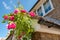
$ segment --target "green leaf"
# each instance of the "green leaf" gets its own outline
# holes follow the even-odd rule
[[[15,32],[12,30],[11,29],[10,34],[13,34]]]
[[[23,40],[27,40],[27,38],[25,37],[23,37]]]
[[[3,20],[2,23],[5,23],[7,21]]]

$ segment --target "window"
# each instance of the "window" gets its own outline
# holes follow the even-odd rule
[[[51,0],[46,0],[46,2],[42,4],[38,10],[37,11],[38,15],[40,16],[44,16],[50,12],[54,9],[52,4]]]
[[[48,0],[43,4],[45,12],[46,13],[50,10],[52,9],[51,5],[49,0]]]
[[[37,10],[39,16],[43,16],[43,13],[41,7]]]

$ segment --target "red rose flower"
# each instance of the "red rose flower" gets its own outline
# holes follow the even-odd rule
[[[34,15],[36,14],[32,11],[28,13],[30,14],[29,15],[32,17],[36,16]]]
[[[7,25],[7,28],[10,29],[15,29],[16,28],[16,24],[15,23],[11,23]]]
[[[14,10],[14,14],[16,14],[20,11],[17,9],[16,9]]]
[[[4,20],[7,20],[8,18],[8,16],[6,14],[4,17]]]
[[[8,28],[10,31],[11,28],[9,23],[7,26],[7,30]]]
[[[21,10],[22,13],[26,13],[26,10]]]
[[[14,16],[10,16],[9,20],[10,19],[12,22],[14,20]]]

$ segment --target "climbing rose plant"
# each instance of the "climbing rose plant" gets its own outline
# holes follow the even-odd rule
[[[4,15],[3,18],[4,18],[3,23],[7,22],[8,23],[7,28],[9,30],[13,29],[11,30],[13,30],[15,35],[17,39],[22,40],[30,40],[33,32],[34,32],[34,29],[32,27],[33,19],[31,18],[35,16],[35,13],[33,11],[29,12],[25,11],[27,10],[21,9],[15,9],[14,12],[13,12],[9,14]],[[11,31],[11,33],[12,33],[12,32]]]

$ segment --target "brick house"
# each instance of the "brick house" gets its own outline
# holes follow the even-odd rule
[[[32,7],[30,11],[35,11],[38,16],[39,20],[38,18],[39,21],[38,22],[40,25],[40,30],[37,31],[39,32],[35,32],[32,38],[32,40],[60,40],[60,1],[58,0],[38,0],[36,4]],[[36,16],[36,18],[37,18],[37,17]]]
[[[56,24],[56,26],[60,26],[60,15],[59,17],[60,13],[60,9],[59,11],[60,7],[60,4],[59,6],[60,2],[60,1],[56,0],[38,0],[38,2],[34,5],[30,11],[35,11],[37,15],[43,18],[43,20],[47,21],[51,23],[52,23],[50,26],[48,24],[48,28],[49,27],[53,26],[51,25],[53,24]]]
[[[37,20],[35,25],[37,28],[36,29],[38,29],[38,30],[33,34],[33,36],[32,36],[32,40],[60,40],[60,0],[39,0],[33,5],[33,7],[30,9],[30,11],[33,11],[36,12],[36,15],[38,15],[35,17],[35,20]],[[37,23],[38,25],[36,25]],[[38,28],[40,28],[39,30]],[[38,23],[39,23],[39,24]],[[40,26],[39,26],[40,25]],[[39,26],[39,27],[38,26]],[[10,38],[10,37],[9,38]]]

